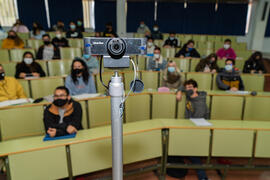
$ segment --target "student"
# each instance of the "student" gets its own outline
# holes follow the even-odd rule
[[[176,53],[175,57],[179,57],[182,58],[187,57],[191,57],[200,58],[200,55],[194,47],[195,42],[193,40],[189,40],[178,53]]]
[[[16,72],[15,77],[18,78],[35,77],[44,77],[45,75],[45,73],[41,66],[36,62],[35,63],[34,55],[30,52],[25,52],[23,55],[23,57],[22,62],[17,64],[16,67]]]
[[[79,130],[83,129],[81,124],[82,118],[82,109],[80,103],[77,102],[72,99],[67,88],[63,86],[58,86],[54,92],[54,99],[53,103],[46,108],[44,112],[44,116],[43,119],[46,133],[51,137],[55,137],[60,136],[76,133]]]
[[[266,73],[264,65],[262,61],[262,53],[257,51],[258,52],[253,53],[250,57],[245,63],[243,71],[245,73],[249,73],[253,74],[256,73],[261,74]]]
[[[50,34],[44,34],[42,38],[44,45],[40,46],[37,53],[37,59],[44,60],[60,59],[60,52],[59,48],[55,46],[51,43],[51,39],[49,35]]]
[[[151,32],[148,26],[144,24],[146,23],[143,21],[142,22],[141,20],[140,25],[137,30],[137,33],[144,34],[147,32]]]
[[[59,48],[62,47],[69,47],[69,45],[68,41],[64,36],[63,38],[62,31],[60,30],[56,30],[55,33],[56,37],[53,38],[52,43],[53,45]]]
[[[244,86],[243,82],[239,73],[234,66],[235,65],[235,61],[232,59],[227,59],[225,62],[225,68],[221,69],[221,70],[220,74],[219,72],[216,78],[217,85],[220,90],[228,90],[233,91],[244,90]]]
[[[24,25],[20,19],[17,19],[15,24],[13,25],[12,30],[15,32],[24,33],[28,33],[29,32],[29,28],[28,30],[27,26]]]
[[[205,58],[200,60],[200,61],[197,65],[195,71],[198,72],[205,72],[210,73],[208,72],[215,73],[219,71],[219,68],[217,64],[217,55],[213,53],[211,54]]]
[[[148,56],[152,56],[154,53],[155,46],[153,42],[153,37],[152,39],[151,37],[147,39],[147,54]]]
[[[231,48],[231,41],[230,39],[226,39],[224,42],[224,47],[219,49],[216,54],[217,54],[218,58],[221,59],[231,59],[235,60],[236,59],[236,55],[235,51]]]
[[[2,65],[0,63],[0,102],[2,101],[13,100],[17,99],[26,98],[26,96],[22,87],[20,83],[13,77],[9,77],[5,76],[5,71]]]
[[[79,19],[78,21],[77,19],[77,30],[81,32],[85,32],[85,27],[84,29],[83,21]]]
[[[106,25],[106,28],[104,32],[103,31],[103,36],[106,37],[118,37],[118,36],[113,29],[112,23],[111,22],[107,22],[109,23],[106,23],[105,27]]]
[[[65,27],[64,22],[61,21],[57,21],[57,24],[53,25],[51,29],[49,30],[53,31],[60,30],[61,32],[65,32]]]
[[[67,76],[66,80],[65,81],[65,85],[69,90],[71,95],[88,94],[92,93],[96,93],[96,89],[93,76],[89,73],[88,68],[86,64],[82,59],[78,58],[75,58],[71,66],[71,75]]]
[[[97,56],[93,56],[92,54],[92,56],[88,54],[83,54],[83,57],[82,58],[85,62],[88,68],[88,70],[90,74],[93,73],[100,73],[98,72],[99,70],[99,60],[98,62]]]
[[[3,40],[2,44],[2,48],[5,49],[20,49],[24,48],[24,43],[20,37],[19,37],[15,31],[11,30],[8,32],[8,36],[7,38]]]
[[[166,68],[167,60],[163,59],[162,55],[161,54],[161,49],[158,47],[157,46],[154,50],[154,55],[149,57],[148,58],[148,65],[147,69],[149,70],[156,71],[164,70]]]
[[[47,33],[44,31],[42,26],[37,22],[33,22],[33,26],[32,30],[30,34],[30,38],[32,39],[36,39],[41,40],[43,35]]]
[[[163,71],[162,80],[162,87],[167,87],[171,89],[177,89],[182,83],[182,77],[179,69],[174,61],[169,61],[167,65],[167,68]]]
[[[171,47],[175,48],[178,47],[178,39],[174,36],[177,34],[173,33],[170,33],[169,36],[165,42],[163,46],[163,47],[167,48],[171,48]]]
[[[74,22],[70,22],[69,26],[70,28],[66,33],[66,38],[83,38],[81,31],[78,30],[75,23]]]
[[[159,30],[159,26],[157,24],[155,25],[154,25],[152,34],[152,38],[155,40],[162,40],[163,39],[163,35],[162,34]]]

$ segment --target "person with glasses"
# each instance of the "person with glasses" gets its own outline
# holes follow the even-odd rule
[[[83,129],[81,124],[82,118],[82,109],[80,103],[77,102],[72,99],[69,93],[69,90],[64,86],[60,86],[55,89],[53,97],[53,103],[46,107],[45,111],[44,112],[44,120],[43,118],[46,133],[51,137],[63,136],[64,135],[73,134],[77,132],[79,130]]]

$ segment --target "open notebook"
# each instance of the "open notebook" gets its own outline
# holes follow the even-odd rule
[[[203,118],[190,118],[190,121],[196,125],[197,126],[212,126],[212,124]]]
[[[98,93],[95,93],[91,94],[85,94],[75,95],[71,97],[77,100],[85,99],[89,98],[98,97],[102,95]]]
[[[33,101],[34,100],[29,98],[25,98],[23,99],[10,100],[6,101],[0,102],[0,107],[2,107],[14,105],[19,105],[23,104],[32,103]]]

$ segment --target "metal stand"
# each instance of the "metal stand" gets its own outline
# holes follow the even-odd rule
[[[113,180],[122,180],[123,178],[123,157],[122,153],[123,145],[123,132],[122,123],[123,107],[120,107],[123,96],[123,89],[124,91],[122,79],[119,75],[117,71],[116,70],[114,74],[111,78],[111,81],[109,87],[109,93],[111,97],[111,121],[112,141],[112,174]]]

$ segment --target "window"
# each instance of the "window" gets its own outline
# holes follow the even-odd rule
[[[95,4],[94,0],[82,0],[83,6],[83,11],[84,27],[86,28],[95,29],[95,25],[94,8]]]
[[[12,26],[15,22],[18,17],[17,2],[17,0],[0,0],[0,22],[2,26]]]

